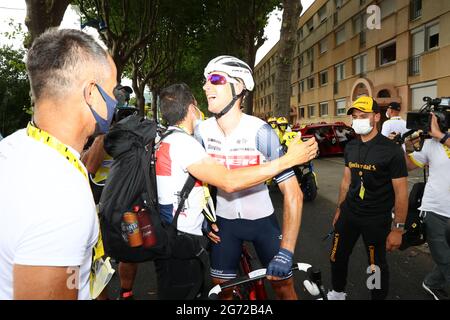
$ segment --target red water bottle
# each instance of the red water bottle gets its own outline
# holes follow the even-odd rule
[[[138,224],[139,224],[139,228],[141,232],[143,240],[143,247],[146,248],[150,248],[154,246],[155,246],[157,240],[155,230],[149,213],[147,209],[145,208],[140,209],[139,206],[135,206],[134,210],[137,214]]]

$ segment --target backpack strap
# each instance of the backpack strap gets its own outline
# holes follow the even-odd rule
[[[144,156],[143,163],[144,174],[146,182],[146,187],[151,203],[154,208],[158,208],[157,197],[156,169],[156,158],[155,151],[159,146],[165,138],[178,130],[166,130],[162,135],[158,142],[154,143],[154,145],[146,147],[146,154],[150,154],[150,159],[148,159],[148,155]],[[180,202],[176,211],[172,224],[177,230],[177,221],[185,202],[195,185],[196,180],[193,176],[189,175],[180,193]],[[151,177],[153,177],[153,182],[151,178]],[[154,188],[151,188],[153,184]]]
[[[196,180],[190,173],[180,193],[179,198],[180,196],[180,201],[177,210],[176,210],[172,224],[175,229],[177,229],[177,221],[180,213],[183,208],[184,204],[190,193],[194,187],[196,182]]]
[[[145,147],[145,152],[141,160],[141,165],[143,169],[144,173],[145,181],[145,187],[147,191],[148,199],[147,199],[153,208],[157,208],[158,204],[157,203],[158,195],[157,197],[156,171],[155,167],[156,161],[155,151],[159,146],[165,138],[166,138],[174,132],[174,130],[166,130],[162,135],[158,142],[153,141],[153,142]]]

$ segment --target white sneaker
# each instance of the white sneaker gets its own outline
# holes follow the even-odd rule
[[[328,300],[346,300],[346,293],[344,292],[337,292],[333,290],[331,291],[329,291],[327,295]]]

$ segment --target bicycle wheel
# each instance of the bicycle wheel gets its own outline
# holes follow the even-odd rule
[[[315,178],[314,173],[310,172],[304,175],[301,180],[301,189],[303,193],[305,202],[306,201],[312,201],[316,198],[317,194],[317,186]]]

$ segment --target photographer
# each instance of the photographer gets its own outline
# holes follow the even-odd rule
[[[432,271],[426,276],[422,284],[423,288],[437,300],[445,300],[449,298],[448,291],[450,287],[450,248],[445,239],[446,226],[449,222],[450,216],[450,141],[448,132],[442,132],[438,124],[438,120],[436,116],[432,114],[431,124],[429,133],[432,138],[425,140],[422,150],[418,152],[414,152],[406,156],[408,170],[412,170],[429,165],[429,177],[425,189],[420,209],[424,219],[428,244],[430,249],[432,258],[436,265]]]
[[[402,135],[408,131],[406,127],[406,121],[401,118],[399,114],[400,114],[401,108],[400,104],[396,102],[392,102],[388,107],[386,114],[387,120],[383,123],[381,132],[384,136],[388,137],[392,133],[398,134],[402,134]]]

